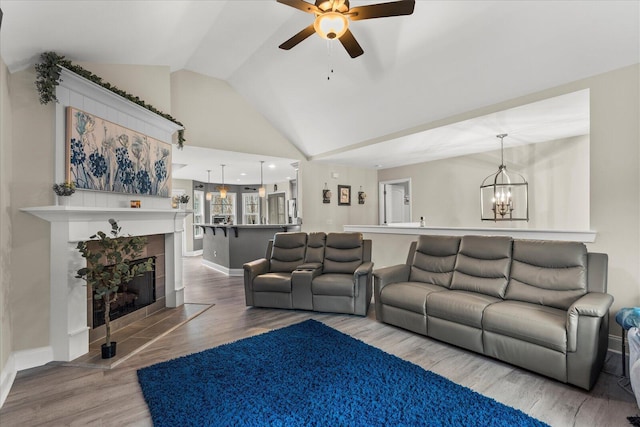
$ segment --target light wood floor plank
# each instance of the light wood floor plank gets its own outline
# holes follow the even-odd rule
[[[245,306],[242,278],[228,278],[202,265],[200,258],[184,258],[185,302],[216,305],[110,370],[66,366],[56,363],[20,372],[0,413],[0,426],[72,425],[87,426],[151,426],[150,416],[137,381],[136,369],[310,319],[314,319],[374,346],[432,371],[508,405],[519,409],[553,426],[563,427],[568,426],[611,427],[628,425],[626,417],[640,413],[631,396],[617,386],[617,376],[603,373],[593,390],[589,392],[551,380],[501,362],[376,321],[373,306],[367,317],[288,310],[250,308]],[[608,355],[606,371],[620,372],[619,356]]]

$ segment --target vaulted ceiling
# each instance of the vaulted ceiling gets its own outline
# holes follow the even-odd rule
[[[427,158],[436,136],[440,156],[465,154],[465,147],[477,151],[480,140],[495,143],[495,133],[508,132],[516,144],[536,142],[535,122],[541,109],[533,107],[524,120],[484,122],[485,126],[454,126],[444,133],[420,131],[426,124],[562,84],[640,62],[640,1],[437,1],[417,0],[414,15],[352,22],[350,28],[366,53],[353,60],[338,43],[311,36],[288,52],[277,46],[313,21],[313,16],[271,0],[118,1],[0,0],[3,16],[0,45],[2,58],[12,72],[34,64],[42,51],[53,50],[74,61],[119,64],[167,65],[173,70],[186,69],[225,80],[242,95],[308,158],[371,167],[380,164],[380,151],[391,150],[409,163]],[[540,132],[554,139],[547,122],[541,121]],[[559,138],[570,132],[556,122]],[[351,1],[352,6],[371,4],[377,1]],[[527,129],[517,128],[527,122]]]

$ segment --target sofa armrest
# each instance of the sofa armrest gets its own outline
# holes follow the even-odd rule
[[[406,264],[401,264],[377,269],[373,272],[374,279],[375,277],[376,294],[380,294],[379,293],[385,285],[398,282],[408,281],[409,277],[410,270],[410,266]]]
[[[614,300],[612,296],[606,293],[590,292],[580,298],[569,307],[567,315],[567,351],[572,352],[576,351],[577,345],[578,325],[580,316],[586,316],[600,318],[606,316]]]
[[[254,277],[258,275],[264,274],[268,272],[269,264],[268,259],[263,258],[252,261],[243,264],[243,269],[248,272]]]
[[[253,306],[253,282],[256,277],[263,274],[267,273],[269,269],[269,261],[265,258],[263,258],[243,264],[244,274],[245,301],[247,306]]]
[[[322,264],[318,263],[305,264],[306,267],[311,267],[311,264],[317,264],[316,268],[300,268],[303,266],[300,266],[291,273],[291,286],[292,308],[296,309],[313,310],[313,304],[312,285],[313,279],[322,273]]]
[[[354,272],[354,277],[357,281],[358,276],[368,275],[372,273],[373,269],[373,262],[364,262],[364,263],[357,267],[357,268]]]

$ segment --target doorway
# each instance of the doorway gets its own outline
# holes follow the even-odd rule
[[[395,223],[411,223],[411,178],[402,179],[387,181],[383,181],[379,183],[379,198],[380,202],[379,217],[379,224],[384,225]]]
[[[268,214],[268,224],[286,224],[286,206],[285,199],[286,195],[283,191],[278,193],[272,193],[267,196]]]

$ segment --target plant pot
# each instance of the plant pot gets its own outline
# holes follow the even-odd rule
[[[116,354],[116,342],[112,341],[110,345],[104,344],[101,345],[102,359],[106,359],[114,357]]]
[[[69,206],[70,204],[70,196],[56,196],[56,205],[63,206]]]

